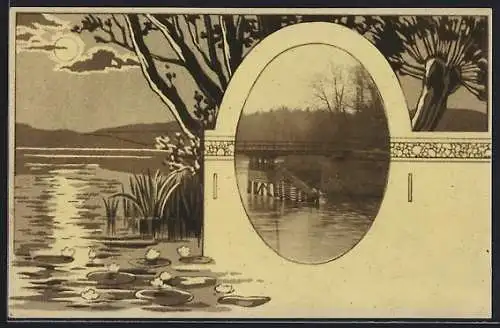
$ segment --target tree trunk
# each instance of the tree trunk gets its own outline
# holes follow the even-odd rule
[[[412,119],[412,125],[413,131],[434,131],[447,108],[447,103],[448,97],[459,87],[459,74],[456,69],[450,69],[442,59],[432,58],[426,64],[422,91],[420,95],[415,113]]]

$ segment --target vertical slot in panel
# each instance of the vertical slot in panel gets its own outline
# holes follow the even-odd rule
[[[217,188],[218,190],[217,181],[217,173],[214,173],[213,176],[213,199],[217,199]]]
[[[412,173],[408,173],[408,202],[413,202],[413,175]]]

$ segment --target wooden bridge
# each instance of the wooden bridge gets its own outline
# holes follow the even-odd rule
[[[235,147],[235,152],[241,154],[245,154],[252,157],[257,156],[263,158],[275,158],[280,156],[293,155],[321,155],[331,157],[342,158],[347,157],[368,160],[372,159],[375,160],[388,157],[388,152],[381,149],[375,149],[367,150],[359,149],[359,142],[353,141],[337,143],[315,142],[309,142],[293,141],[287,142],[253,141],[237,141]]]
[[[389,158],[389,153],[380,149],[367,150],[357,149],[354,147],[360,145],[355,142],[338,144],[330,143],[290,142],[258,142],[253,141],[251,142],[237,142],[235,149],[236,154],[244,154],[249,157],[248,190],[249,194],[266,196],[298,202],[306,202],[318,205],[321,191],[309,185],[280,164],[277,159],[280,157],[290,155],[318,155],[325,156],[331,159],[342,160],[352,159],[366,161],[374,161],[385,160]]]
[[[266,170],[260,169],[249,169],[248,188],[247,192],[250,194],[272,197],[283,200],[287,200],[297,202],[311,202],[316,203],[319,199],[320,194],[318,190],[310,186],[285,168],[278,164],[275,166]]]

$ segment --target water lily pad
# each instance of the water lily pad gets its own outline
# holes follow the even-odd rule
[[[246,296],[230,295],[226,295],[228,296],[223,296],[218,299],[218,303],[221,304],[235,305],[243,307],[254,307],[259,306],[268,302],[272,299],[271,298],[266,296]]]
[[[193,299],[193,295],[191,293],[172,287],[167,288],[163,288],[154,290],[142,290],[138,291],[135,295],[138,299],[151,301],[153,303],[164,306],[168,306],[181,305],[187,303]]]
[[[136,275],[154,275],[154,271],[149,270],[152,268],[137,267],[139,268],[128,268],[120,269],[120,272],[124,272]]]
[[[130,260],[129,263],[137,267],[156,268],[161,267],[168,266],[172,263],[169,259],[160,257],[154,260],[148,260],[144,258]]]
[[[72,256],[56,255],[39,255],[34,257],[34,260],[39,263],[43,265],[61,265],[70,263],[74,261],[74,259]]]
[[[184,288],[188,289],[193,288],[200,288],[205,287],[212,286],[216,284],[216,279],[212,277],[204,276],[197,276],[199,277],[194,276],[190,277],[188,276],[179,276],[168,280],[166,283],[172,286]]]
[[[141,248],[143,247],[156,245],[159,243],[155,240],[145,240],[142,239],[138,240],[102,240],[101,242],[105,245],[111,247],[133,248]]]
[[[107,285],[118,285],[130,283],[136,279],[135,275],[129,273],[121,272],[97,271],[88,274],[87,277],[90,280],[96,281],[100,284]]]
[[[190,256],[186,257],[181,257],[179,260],[180,262],[188,264],[211,264],[215,263],[213,259],[209,257],[205,256]]]
[[[68,281],[65,279],[58,279],[52,278],[54,279],[50,279],[41,281],[33,281],[30,283],[37,285],[42,285],[49,286],[60,285]]]

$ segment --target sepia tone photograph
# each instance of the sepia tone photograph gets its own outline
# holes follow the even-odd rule
[[[307,263],[321,263],[342,255],[358,242],[369,228],[382,201],[387,179],[389,160],[389,133],[382,101],[375,85],[364,67],[349,54],[331,46],[313,44],[291,49],[277,56],[261,74],[248,97],[239,122],[236,137],[235,162],[240,192],[251,221],[263,239],[279,254],[291,260]]]

